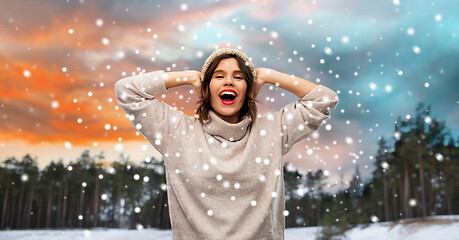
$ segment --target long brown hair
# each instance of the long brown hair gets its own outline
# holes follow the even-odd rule
[[[253,76],[249,67],[245,65],[245,61],[238,56],[233,54],[224,54],[218,56],[212,61],[207,70],[204,76],[204,79],[201,85],[201,91],[203,98],[198,102],[199,106],[196,113],[199,117],[199,121],[203,123],[209,120],[209,114],[208,116],[209,109],[213,109],[211,105],[209,85],[212,78],[212,76],[220,61],[227,58],[235,58],[247,84],[247,86],[244,104],[243,105],[239,112],[239,119],[238,121],[242,120],[245,116],[249,116],[252,120],[252,124],[255,124],[256,119],[257,115],[257,107],[256,103],[258,100],[252,96],[254,96],[255,87],[254,80]]]

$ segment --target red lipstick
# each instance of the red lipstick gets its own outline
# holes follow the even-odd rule
[[[220,98],[221,102],[226,105],[230,105],[234,103],[235,102],[237,98],[237,94],[234,90],[230,89],[225,89],[221,91],[220,94],[221,96],[221,93],[227,91],[231,92],[235,94],[234,99],[230,101],[231,100],[224,100]]]

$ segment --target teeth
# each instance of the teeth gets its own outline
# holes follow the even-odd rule
[[[221,92],[220,96],[222,96],[224,94],[229,94],[235,96],[237,95],[233,92],[229,91],[224,91],[222,92]]]

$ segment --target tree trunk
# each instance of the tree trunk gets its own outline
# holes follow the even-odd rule
[[[10,213],[9,211],[10,216],[9,219],[10,217],[9,226],[10,228],[14,228],[14,222],[16,214],[15,215],[16,201],[16,195],[18,194],[14,194],[14,190],[12,196],[13,196],[12,201],[12,205]]]
[[[28,209],[29,205],[28,203],[29,203],[30,194],[31,186],[29,186],[26,191],[26,196],[23,206],[24,204],[23,212],[20,225],[24,228],[27,228],[26,225],[28,215],[30,215],[30,210]]]
[[[167,199],[168,199],[167,195],[167,191],[165,191],[162,200],[162,208],[161,223],[160,228],[165,229],[169,228],[168,227],[168,210]]]
[[[353,202],[354,200],[355,205],[354,210],[355,208],[355,215],[357,223],[358,225],[360,222],[360,214],[359,212],[361,211],[359,203],[359,200],[357,196],[354,196]]]
[[[298,211],[294,211],[292,215],[293,215],[293,219],[294,221],[293,223],[295,227],[297,227],[297,223],[296,220],[298,216]],[[295,198],[292,193],[292,199],[291,197],[293,204],[291,205],[295,206],[298,206],[298,202],[296,198]]]
[[[314,196],[311,196],[311,224],[312,226],[316,226],[317,224],[316,225],[315,213],[315,209],[314,198],[315,200]]]
[[[79,203],[77,202],[71,202],[73,203],[71,207],[69,209],[69,218],[70,226],[66,226],[69,227],[74,228],[78,226],[80,220],[78,218],[79,212],[79,208],[78,210]]]
[[[445,166],[444,170],[445,180],[444,178],[445,185],[445,189],[446,201],[447,213],[448,215],[452,215],[453,214],[452,209],[452,193],[450,185],[448,182],[452,182],[449,179],[449,172],[446,166],[446,164],[443,165]]]
[[[18,228],[18,229],[22,227],[21,224],[22,217],[21,219],[22,208],[23,204],[22,203],[23,198],[24,188],[25,183],[23,182],[22,181],[21,186],[20,195],[18,207],[18,211],[16,215],[16,228]]]
[[[0,228],[3,229],[5,228],[6,222],[6,215],[7,207],[8,197],[9,189],[9,185],[7,184],[4,197],[2,211],[1,226]]]
[[[28,205],[30,190],[29,188],[26,188],[25,193],[25,198],[23,206],[23,213],[22,211],[21,221],[19,225],[23,228],[25,228],[25,224],[28,210]]]
[[[151,227],[157,227],[157,223],[158,209],[156,205],[153,205],[152,207],[153,209],[152,214]],[[152,196],[154,196],[154,197],[152,197],[156,200],[157,199],[156,196],[155,197],[154,195],[152,191],[152,194],[149,195]],[[152,201],[152,203],[155,203],[155,201]],[[159,198],[159,193],[158,196]]]
[[[426,208],[429,216],[433,214],[433,210],[435,198],[434,197],[432,183],[429,182],[429,184],[427,186],[428,200],[427,198],[428,203],[426,204]],[[434,173],[435,173],[435,171],[431,171]]]
[[[125,200],[123,215],[123,227],[121,228],[129,228],[129,223],[126,222],[128,221],[126,216],[128,215],[126,214],[128,206],[127,205],[127,200]]]
[[[425,218],[426,216],[426,201],[424,185],[424,178],[422,161],[422,157],[420,153],[418,155],[419,163],[420,167],[419,165],[420,183],[421,189],[422,213],[422,217]]]
[[[117,193],[115,200],[114,218],[115,228],[119,228],[119,220],[120,202],[120,196],[121,192],[120,188],[121,188],[120,184],[118,184],[117,189]]]
[[[162,212],[163,210],[162,201],[164,193],[165,192],[161,190],[161,192],[157,195],[159,195],[158,202],[157,211],[158,213],[156,217],[157,219],[156,218],[157,227],[161,228],[162,220]]]
[[[26,222],[25,226],[27,230],[28,229],[30,228],[30,220],[32,215],[33,209],[32,210],[33,205],[34,189],[32,186],[30,192],[31,192],[30,197],[28,204],[28,212],[26,218]]]
[[[41,228],[41,216],[43,205],[42,207],[43,203],[43,194],[42,192],[39,196],[38,203],[38,210],[36,224],[36,228]]]
[[[447,201],[447,213],[448,215],[452,215],[453,214],[452,209],[451,198],[451,194],[448,194],[448,192],[446,197]]]
[[[92,201],[88,200],[88,205],[85,209],[84,212],[85,214],[84,219],[86,219],[83,226],[84,228],[88,228],[88,227],[92,226],[93,217],[92,215],[93,205]],[[88,199],[90,199],[90,195],[88,195]]]
[[[404,159],[404,182],[403,201],[403,209],[404,207],[405,218],[411,218],[411,213],[410,208],[408,204],[409,200],[410,189],[409,184],[410,186],[409,178],[408,165],[408,161],[405,156]]]
[[[5,229],[7,216],[6,212],[7,212],[8,201],[9,185],[7,184],[5,192],[3,204],[2,211],[1,225],[0,226],[3,230],[4,227]]]
[[[316,225],[317,223],[317,226],[320,220],[321,210],[322,199],[320,195],[319,196],[317,200],[316,209],[317,216],[316,214],[316,223],[317,221]]]
[[[386,221],[390,221],[389,212],[388,202],[387,185],[387,181],[385,173],[383,173],[383,189],[384,207],[385,219]]]
[[[52,198],[52,187],[50,186],[48,190],[48,196],[47,207],[46,224],[46,228],[50,228],[51,224],[51,214]]]
[[[84,189],[83,185],[81,185],[80,190],[80,196],[79,207],[78,218],[79,224],[79,228],[82,228],[83,224],[83,220],[85,219],[80,219],[80,215],[82,218],[84,215],[83,209],[84,199]]]
[[[399,200],[400,198],[399,207],[398,218],[401,219],[407,218],[406,217],[404,214],[405,211],[404,206],[404,186],[401,181],[403,180],[401,178],[400,180],[399,187],[400,185],[399,194]]]
[[[392,209],[393,207],[393,221],[397,221],[398,219],[399,214],[397,213],[399,213],[397,204],[397,200],[395,196],[397,194],[396,191],[395,187],[393,187],[392,190],[392,194],[393,204]],[[396,196],[399,197],[401,196]]]
[[[311,211],[308,209],[305,210],[306,214],[306,218],[308,222],[308,226],[312,226],[311,217]],[[308,194],[307,196],[307,204],[304,206],[311,206],[312,204],[311,200]]]
[[[414,206],[410,206],[411,211],[413,219],[414,218],[416,218],[420,216],[421,215],[421,211],[419,206],[420,202],[419,198],[419,186],[417,185],[415,180],[414,180],[410,182],[411,186],[411,189],[413,189],[414,199],[416,200],[417,204]]]
[[[99,178],[100,177],[96,176],[96,181],[94,197],[94,211],[93,213],[94,217],[93,226],[94,228],[97,227],[98,213],[98,208],[99,190]]]
[[[60,185],[59,184],[59,188],[58,192],[59,192],[57,203],[56,215],[56,219],[55,224],[56,222],[56,227],[59,228],[61,227],[61,218],[62,198],[63,192],[62,181]]]
[[[66,223],[66,218],[67,206],[68,196],[67,198],[68,190],[68,180],[65,180],[64,192],[63,197],[62,217],[61,220],[61,227],[65,228],[67,224]]]

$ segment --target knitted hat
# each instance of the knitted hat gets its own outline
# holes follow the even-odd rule
[[[255,68],[253,64],[247,56],[243,53],[235,49],[229,48],[221,48],[223,49],[218,49],[213,52],[207,59],[204,64],[202,68],[201,75],[201,82],[205,81],[204,80],[204,76],[208,68],[214,59],[218,56],[226,54],[234,54],[238,56],[245,61],[246,66],[250,68],[254,81],[256,80],[256,76],[257,76]]]

